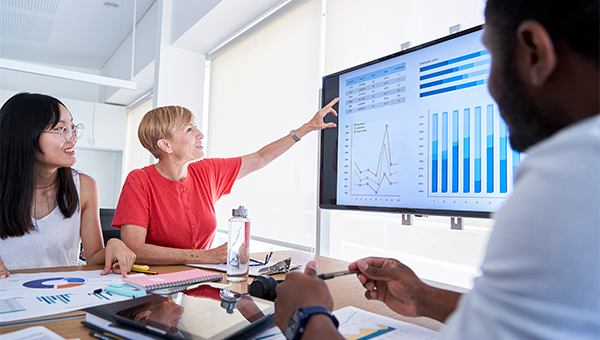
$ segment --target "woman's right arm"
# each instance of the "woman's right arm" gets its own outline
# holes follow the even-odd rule
[[[193,249],[182,249],[159,246],[145,243],[146,237],[147,229],[137,225],[127,224],[121,225],[121,239],[127,246],[131,250],[136,254],[136,262],[152,265],[168,265],[192,263],[212,263],[217,264],[226,263],[227,251],[227,245],[226,243],[216,248],[207,250]]]
[[[4,265],[4,264],[1,257],[0,258],[0,279],[3,279],[9,276],[10,274],[9,272]]]

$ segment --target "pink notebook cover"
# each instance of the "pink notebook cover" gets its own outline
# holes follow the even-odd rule
[[[149,275],[142,277],[134,277],[122,279],[128,284],[142,290],[152,290],[193,284],[201,282],[214,281],[218,281],[223,278],[223,274],[215,273],[198,269],[155,275]]]

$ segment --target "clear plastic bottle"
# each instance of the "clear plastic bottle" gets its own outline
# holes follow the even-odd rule
[[[248,219],[248,211],[242,205],[237,209],[233,209],[233,216],[229,219],[228,234],[227,273],[227,280],[233,282],[239,282],[247,280],[249,268],[249,248],[250,226],[250,219]]]

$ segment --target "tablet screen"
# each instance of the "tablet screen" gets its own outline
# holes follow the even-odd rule
[[[253,297],[247,294],[241,294],[223,290],[205,285],[196,288],[166,296],[154,295],[138,299],[140,303],[114,313],[115,320],[135,327],[143,328],[147,331],[174,339],[190,339],[199,340],[236,338],[243,339],[250,330],[258,327],[257,332],[272,325],[273,302]]]

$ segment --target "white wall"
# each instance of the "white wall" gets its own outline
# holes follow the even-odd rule
[[[126,135],[126,142],[124,154],[122,184],[123,184],[130,171],[139,168],[152,164],[153,155],[143,147],[140,142],[137,134],[140,121],[145,113],[152,109],[152,98],[149,98],[132,109],[127,112]]]
[[[84,149],[76,149],[76,155],[77,163],[72,167],[90,176],[96,180],[99,188],[99,198],[100,208],[115,208],[121,191],[122,161],[123,152],[106,150]]]
[[[401,44],[410,40],[413,47],[426,42],[448,35],[450,27],[460,23],[464,29],[484,23],[484,12],[485,0],[425,0],[420,1],[398,0],[327,0],[327,27],[325,73],[330,74],[387,55],[400,51]]]
[[[194,113],[198,123],[202,121],[203,98],[204,90],[205,58],[204,54],[171,46],[171,31],[174,21],[178,19],[172,15],[173,0],[157,0],[158,11],[155,60],[154,88],[153,107],[172,105],[178,105],[186,107]]]
[[[145,68],[155,60],[156,44],[157,18],[158,12],[156,3],[154,3],[137,24],[135,35],[135,52],[133,64],[133,73],[134,77],[140,73]],[[132,35],[130,34],[119,47],[107,62],[102,69],[102,75],[115,78],[131,80],[131,71],[132,61],[131,59]],[[101,100],[105,101],[119,91],[128,91],[115,88],[101,87]],[[138,80],[138,87],[144,87],[145,83]]]

